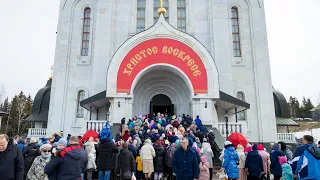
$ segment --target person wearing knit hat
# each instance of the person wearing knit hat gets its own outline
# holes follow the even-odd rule
[[[292,169],[290,165],[288,164],[287,159],[285,156],[281,156],[280,158],[279,156],[279,161],[281,165],[282,169],[282,179],[285,180],[293,180]]]
[[[48,177],[44,170],[47,164],[50,162],[51,158],[51,150],[52,146],[49,144],[43,144],[40,148],[41,152],[41,156],[36,157],[33,162],[27,174],[27,178],[30,179],[35,179],[48,180]]]
[[[68,143],[66,139],[64,138],[60,138],[58,142],[57,149],[62,150],[67,147]]]
[[[247,178],[248,179],[259,179],[261,174],[261,171],[262,173],[264,169],[262,159],[258,152],[258,149],[256,144],[252,146],[252,151],[248,153],[245,164],[245,168],[248,170],[249,174]]]
[[[222,166],[221,171],[223,170],[227,173],[228,177],[228,178],[233,179],[238,179],[239,177],[239,171],[238,167],[239,161],[240,160],[238,155],[233,144],[229,141],[227,139],[224,144],[225,149],[224,150],[223,162]]]
[[[270,165],[270,163],[268,163],[270,160],[269,154],[266,152],[264,146],[261,144],[260,144],[256,147],[258,148],[258,152],[262,159],[263,163],[264,170],[262,174],[266,177],[268,172],[268,165]]]

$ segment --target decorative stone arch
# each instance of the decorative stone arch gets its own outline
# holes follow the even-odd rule
[[[118,71],[123,60],[126,56],[133,48],[146,41],[155,39],[160,38],[165,38],[174,40],[184,44],[193,50],[199,57],[204,66],[206,71],[207,83],[207,88],[208,92],[204,94],[199,94],[199,96],[211,98],[219,98],[219,77],[218,70],[213,58],[205,47],[197,40],[193,37],[183,32],[179,31],[166,22],[162,14],[158,21],[150,28],[142,32],[137,34],[131,38],[126,41],[116,52],[112,58],[109,64],[107,74],[107,78],[106,97],[132,97],[132,93],[121,93],[117,92],[117,79]],[[138,81],[135,78],[134,81]],[[130,91],[132,91],[132,86]]]

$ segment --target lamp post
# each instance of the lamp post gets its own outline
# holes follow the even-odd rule
[[[226,111],[225,115],[224,115],[226,123],[226,139],[228,139],[229,132],[228,129],[228,112]]]
[[[109,123],[109,117],[110,113],[111,112],[107,111],[107,123]]]

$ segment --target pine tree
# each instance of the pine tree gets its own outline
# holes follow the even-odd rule
[[[295,97],[290,96],[289,101],[290,106],[291,110],[291,117],[295,118],[299,117],[300,113],[299,115],[300,111],[299,113],[299,107],[300,107],[298,99]]]

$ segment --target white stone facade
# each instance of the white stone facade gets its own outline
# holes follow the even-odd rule
[[[176,30],[177,24],[177,0],[169,0],[170,11],[169,22],[171,26],[163,20],[153,23],[153,0],[146,0],[146,30],[136,35],[137,0],[106,0],[102,1],[90,0],[61,0],[57,36],[53,78],[48,125],[48,134],[63,130],[65,134],[83,134],[86,121],[90,119],[90,112],[85,110],[84,118],[77,118],[77,95],[79,90],[84,90],[87,98],[105,90],[111,104],[110,108],[106,106],[91,113],[91,120],[105,120],[109,110],[111,123],[120,122],[122,117],[130,118],[149,110],[148,100],[158,93],[165,94],[175,103],[175,112],[189,114],[193,116],[199,115],[205,124],[217,127],[219,122],[224,122],[225,109],[215,105],[219,95],[219,90],[236,97],[238,92],[243,92],[245,96],[245,101],[250,104],[250,109],[246,111],[247,135],[252,142],[271,142],[275,140],[277,131],[274,110],[265,17],[263,0],[186,0],[186,8],[187,34]],[[135,81],[130,94],[122,94],[116,93],[116,83],[117,71],[122,59],[131,48],[146,40],[160,37],[168,37],[184,43],[191,47],[199,55],[207,70],[209,92],[205,95],[199,95],[195,96],[186,77],[169,66],[161,65],[144,70]],[[242,57],[233,57],[233,51],[231,23],[231,7],[238,7],[239,17]],[[91,7],[91,21],[89,42],[89,56],[81,56],[81,50],[83,18],[83,12],[86,7]],[[229,120],[235,123],[235,115],[229,114]],[[208,108],[203,108],[206,102]],[[146,90],[144,84],[148,84]],[[117,107],[120,101],[121,106]]]

